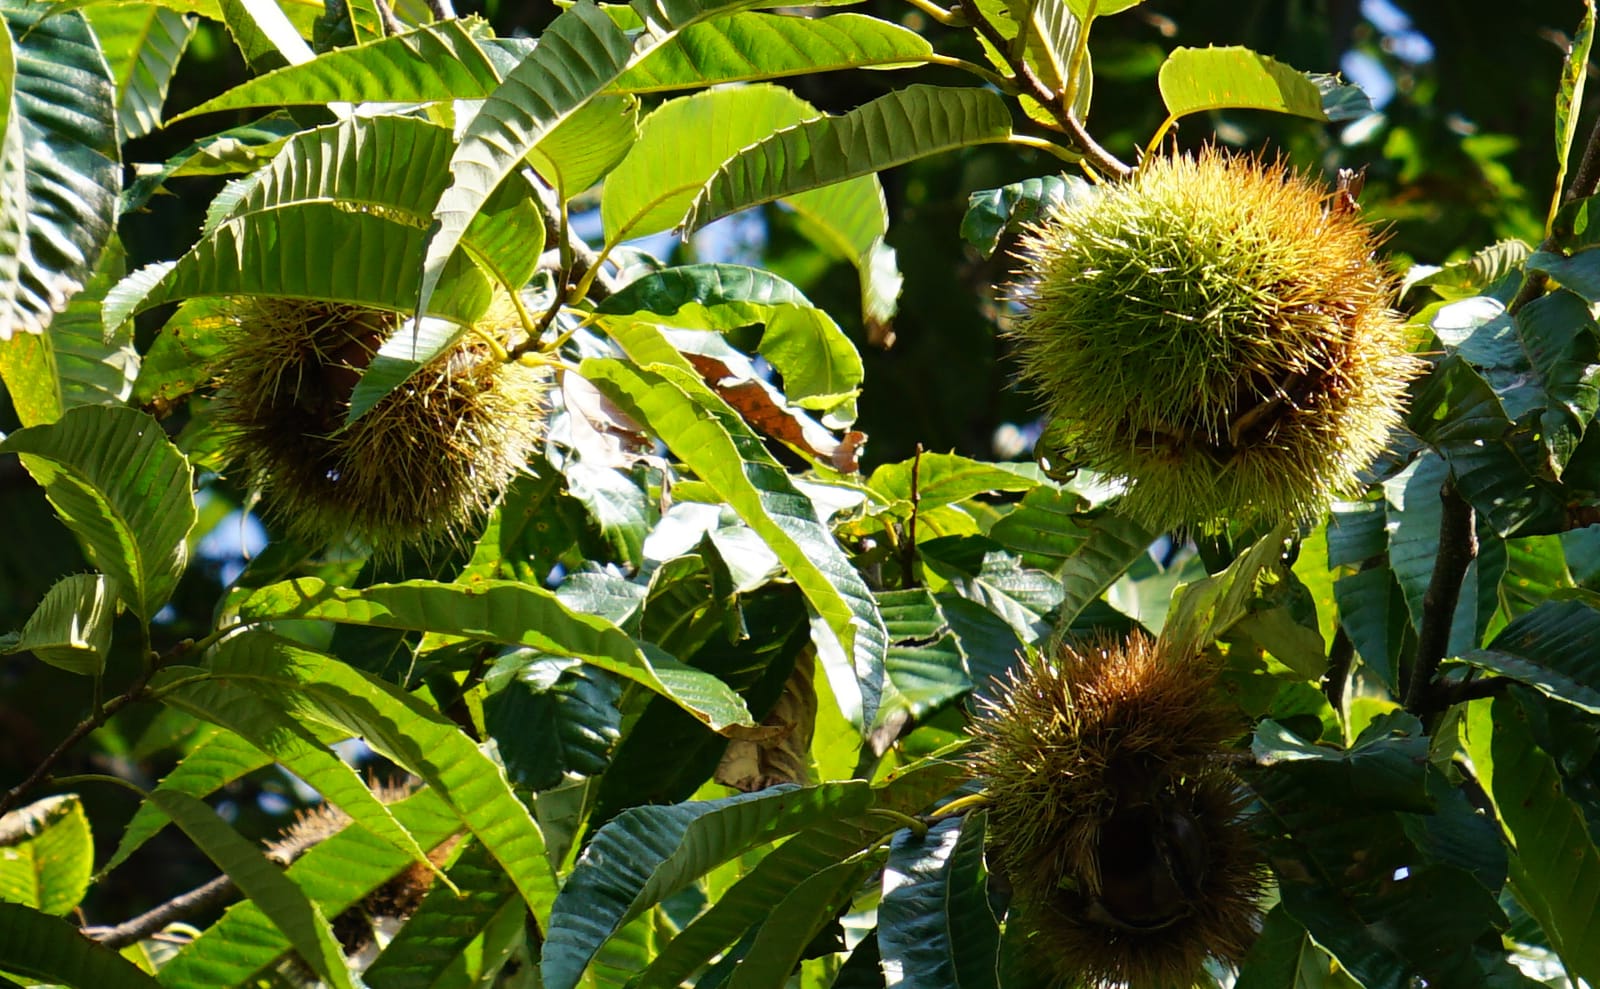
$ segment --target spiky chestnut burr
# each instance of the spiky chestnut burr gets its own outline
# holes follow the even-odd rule
[[[294,299],[246,298],[235,303],[228,343],[218,360],[223,453],[246,470],[250,484],[264,493],[268,512],[295,538],[314,546],[352,535],[387,553],[404,544],[428,546],[460,538],[526,463],[542,432],[545,376],[542,370],[502,360],[485,338],[505,340],[510,320],[493,316],[351,424],[345,422],[353,387],[381,344],[401,322],[398,314],[360,306]]]
[[[1024,942],[1060,985],[1160,989],[1197,984],[1207,957],[1237,965],[1258,931],[1263,869],[1244,818],[1242,786],[1218,755],[1243,727],[1214,693],[1214,670],[1204,658],[1170,652],[1145,636],[1122,642],[1106,639],[1028,659],[1004,682],[975,725],[974,770],[984,783],[991,862],[1013,886],[1013,919],[1024,933]]]
[[[1065,466],[1086,468],[1125,481],[1124,512],[1148,527],[1216,529],[1231,520],[1249,522],[1316,517],[1381,452],[1401,416],[1405,383],[1421,366],[1408,354],[1400,318],[1391,309],[1394,280],[1373,254],[1381,237],[1358,216],[1352,200],[1281,164],[1208,149],[1197,155],[1151,159],[1127,182],[1108,185],[1061,205],[1025,236],[1018,251],[1025,277],[1014,291],[1025,312],[1011,330],[1023,379],[1040,397],[1050,421],[1039,452]]]

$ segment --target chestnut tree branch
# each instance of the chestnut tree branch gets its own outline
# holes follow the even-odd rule
[[[235,898],[239,894],[236,885],[227,875],[220,875],[199,887],[179,895],[124,923],[109,927],[89,928],[84,932],[102,946],[117,949],[144,939],[177,922]]]
[[[1450,632],[1465,574],[1478,550],[1474,508],[1457,492],[1453,478],[1445,481],[1440,493],[1442,508],[1437,554],[1432,577],[1423,599],[1423,614],[1416,655],[1405,699],[1405,707],[1414,713],[1434,711],[1442,694],[1434,681],[1441,663],[1447,653]]]

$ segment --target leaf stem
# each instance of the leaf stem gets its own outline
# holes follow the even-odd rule
[[[928,823],[913,816],[885,808],[873,808],[868,810],[868,814],[887,818],[900,823],[903,827],[911,830],[919,837],[925,836],[929,829]]]
[[[953,27],[965,27],[968,23],[964,14],[959,8],[948,10],[928,0],[905,0],[909,5],[943,25]]]
[[[1046,152],[1063,161],[1073,164],[1079,163],[1084,160],[1083,156],[1074,151],[1044,139],[1020,134],[1012,134],[1006,141],[1010,144],[1033,148]]]
[[[1451,628],[1465,574],[1478,550],[1474,509],[1458,492],[1452,478],[1446,480],[1440,491],[1442,507],[1438,548],[1433,574],[1423,599],[1423,615],[1416,656],[1405,700],[1405,707],[1415,714],[1433,713],[1444,696],[1434,682],[1439,667],[1447,653]]]
[[[920,501],[920,466],[923,448],[919,441],[915,448],[910,481],[911,512],[907,525],[907,534],[902,548],[902,567],[901,588],[908,589],[919,586],[916,570],[917,559],[916,532]]]
[[[988,806],[989,802],[989,796],[985,791],[973,792],[952,800],[930,814],[929,818],[936,819],[967,813],[972,810]]]

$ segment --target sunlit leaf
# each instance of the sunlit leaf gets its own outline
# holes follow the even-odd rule
[[[915,32],[894,23],[855,13],[800,17],[751,12],[741,12],[689,27],[622,75],[612,86],[610,91],[629,92],[669,91],[727,82],[748,81],[842,69],[876,67],[908,67],[925,61],[933,52],[930,43]]]
[[[73,673],[96,676],[102,674],[109,649],[117,595],[109,579],[99,574],[76,574],[63,578],[53,585],[17,636],[0,635],[0,653],[30,652],[43,662]]]
[[[687,667],[659,651],[643,647],[605,619],[570,611],[557,595],[536,586],[506,581],[482,581],[466,586],[417,581],[350,589],[327,585],[315,578],[303,578],[258,589],[238,603],[241,616],[317,619],[360,625],[472,637],[534,647],[553,655],[575,657],[642,684],[672,700],[714,728],[750,721],[743,704],[720,680]]]
[[[0,901],[22,904],[56,916],[68,914],[78,906],[89,886],[94,850],[88,819],[77,794],[65,794],[37,801],[0,817]]]
[[[927,156],[979,144],[1004,142],[1011,137],[1011,118],[1001,98],[990,90],[916,85],[893,91],[838,117],[826,117],[781,130],[743,150],[725,163],[699,193],[684,226],[690,232],[717,218],[742,209],[879,171]]]
[[[181,58],[196,29],[196,23],[171,10],[152,4],[130,4],[125,6],[99,5],[90,7],[84,12],[99,39],[115,82],[118,117],[123,141],[139,138],[157,129],[161,123],[161,110]]]
[[[166,603],[187,563],[187,536],[196,519],[190,466],[155,420],[131,408],[114,406],[81,406],[67,411],[54,423],[21,429],[0,442],[0,453],[19,453],[28,472],[42,485],[58,516],[78,537],[93,565],[115,579],[125,603],[147,621]]]
[[[1358,90],[1311,77],[1275,59],[1239,46],[1200,48],[1179,47],[1171,52],[1158,73],[1158,85],[1171,119],[1198,112],[1225,109],[1254,109],[1275,111],[1318,120],[1348,119],[1372,110]],[[1352,92],[1359,98],[1351,101]]]
[[[153,792],[151,799],[214,861],[286,936],[304,961],[336,989],[355,989],[341,952],[322,913],[299,886],[204,803],[176,791]]]
[[[1513,850],[1510,866],[1511,887],[1520,902],[1534,916],[1572,974],[1589,982],[1600,980],[1600,915],[1594,910],[1594,891],[1600,888],[1600,856],[1579,809],[1564,795],[1555,763],[1533,741],[1525,713],[1517,701],[1506,697],[1474,702],[1468,709],[1463,735],[1477,779],[1490,799]]]
[[[0,42],[0,342],[17,333],[41,333],[91,274],[101,251],[114,232],[121,175],[118,151],[115,86],[86,17],[75,10],[48,17],[49,5],[16,0],[0,1],[0,21],[11,36]]]
[[[882,902],[879,907],[879,940],[887,986],[944,987],[967,989],[998,989],[997,970],[1000,930],[989,902],[982,849],[987,815],[981,813],[940,821],[920,837],[906,830],[895,837],[884,873]]]
[[[646,423],[766,541],[801,587],[820,621],[818,648],[833,689],[850,721],[859,725],[870,724],[877,705],[887,642],[882,620],[866,586],[812,506],[747,425],[692,372],[682,369],[682,357],[643,333],[628,343],[630,357],[655,369],[639,369],[615,360],[586,360],[579,370],[639,421]]]

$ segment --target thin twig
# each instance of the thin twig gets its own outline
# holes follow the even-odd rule
[[[87,929],[85,933],[102,946],[115,949],[138,942],[174,923],[219,905],[238,896],[237,885],[226,875],[220,875],[201,886],[172,898],[139,916],[116,926]]]
[[[1405,700],[1405,707],[1414,713],[1435,711],[1439,696],[1434,680],[1440,664],[1447,654],[1450,633],[1465,574],[1478,550],[1473,507],[1457,492],[1453,478],[1443,484],[1440,495],[1442,507],[1437,553],[1433,574],[1423,599],[1423,615],[1416,656]]]
[[[1443,692],[1438,708],[1443,709],[1457,704],[1479,699],[1499,696],[1507,691],[1516,681],[1506,677],[1488,677],[1466,681],[1452,685]]]
[[[1007,54],[1007,62],[1024,88],[1024,93],[1052,111],[1057,120],[1057,129],[1066,134],[1084,161],[1100,173],[1117,180],[1122,180],[1132,176],[1133,169],[1095,141],[1069,107],[1062,104],[1061,95],[1044,84],[1024,58],[1009,54],[1008,42],[983,14],[975,0],[960,0],[960,8],[972,25],[995,50]]]
[[[374,5],[378,13],[386,36],[395,36],[406,32],[407,28],[398,18],[388,0],[374,0]]]

